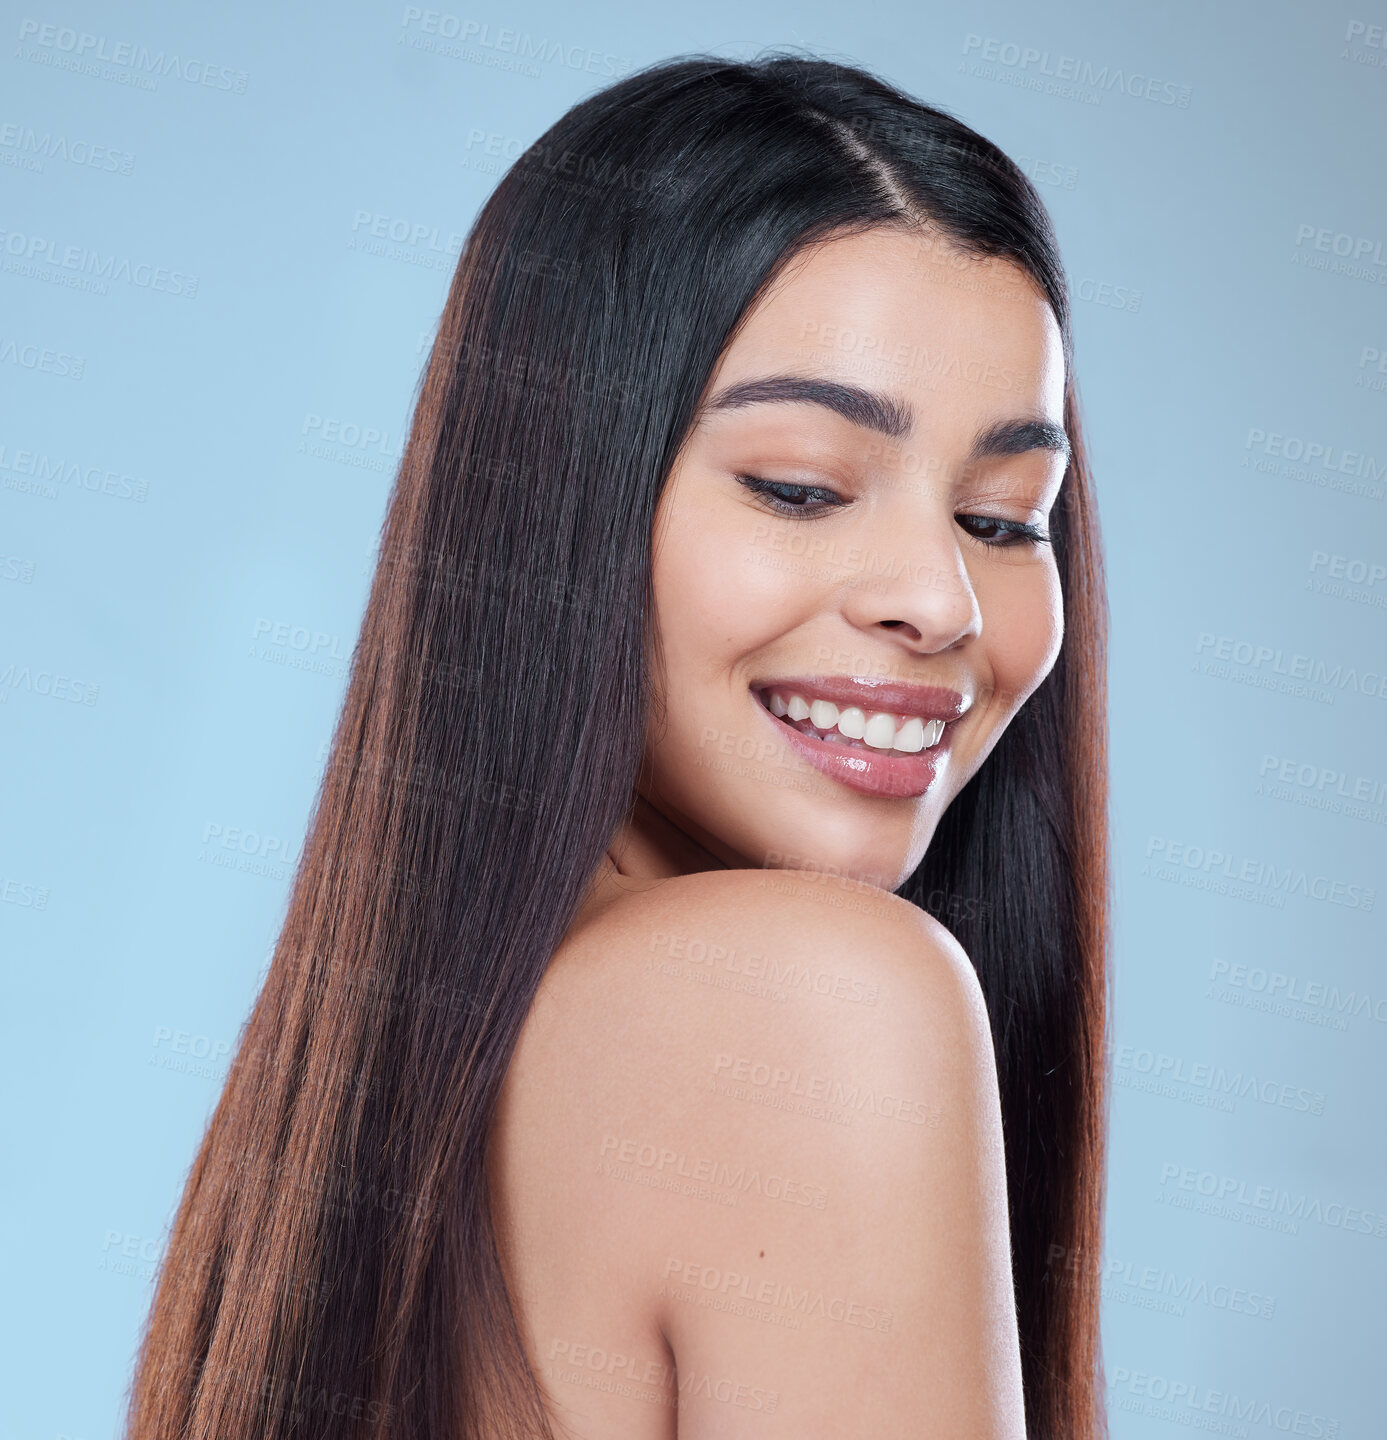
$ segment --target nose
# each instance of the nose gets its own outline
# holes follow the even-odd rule
[[[870,557],[872,562],[845,584],[841,603],[844,617],[856,628],[868,633],[891,632],[914,652],[927,654],[942,651],[980,633],[983,617],[957,540],[943,530],[951,521],[936,521],[904,535],[899,531]]]

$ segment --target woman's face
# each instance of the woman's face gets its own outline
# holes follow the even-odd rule
[[[804,250],[751,313],[720,361],[656,512],[654,572],[660,700],[648,737],[645,798],[680,829],[729,866],[828,870],[894,890],[918,864],[942,814],[1054,663],[1062,636],[1061,596],[1054,554],[1043,538],[1066,464],[1062,339],[1051,309],[1034,283],[1010,261],[968,259],[939,241],[885,227]]]

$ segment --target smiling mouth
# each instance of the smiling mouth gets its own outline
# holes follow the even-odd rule
[[[931,686],[882,683],[842,676],[752,683],[750,689],[770,722],[780,730],[791,749],[814,768],[854,790],[885,798],[919,798],[931,787],[950,748],[953,725],[971,706],[971,700],[956,691]]]
[[[823,742],[886,756],[914,755],[938,745],[943,736],[946,722],[942,718],[838,704],[828,699],[807,697],[795,690],[786,688],[766,688],[755,692],[769,713],[800,734]]]

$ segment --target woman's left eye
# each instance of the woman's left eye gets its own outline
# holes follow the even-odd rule
[[[988,516],[961,514],[955,516],[955,520],[965,531],[984,544],[1002,547],[1025,543],[1036,544],[1049,542],[1049,536],[1037,526],[1023,522]]]
[[[739,474],[736,478],[744,487],[765,501],[769,507],[780,513],[802,516],[819,514],[828,509],[842,506],[848,503],[843,497],[830,490],[820,487],[769,481],[751,475]]]

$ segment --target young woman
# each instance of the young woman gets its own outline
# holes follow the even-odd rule
[[[276,954],[179,1207],[131,1394],[133,1440],[425,1437],[1091,1437],[1103,1432],[1095,1270],[1102,1190],[1106,909],[1102,590],[1095,515],[1078,426],[1065,281],[1044,207],[1017,168],[977,133],[854,68],[792,57],[739,64],[698,56],[636,73],[578,105],[519,159],[483,209],[461,257],[417,404],[334,746]]]

